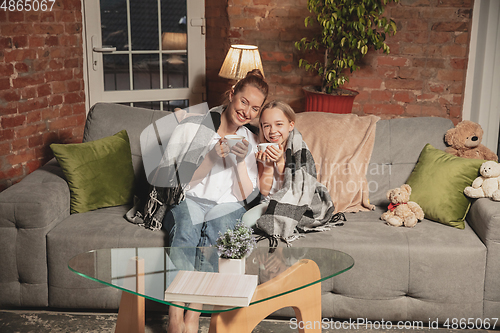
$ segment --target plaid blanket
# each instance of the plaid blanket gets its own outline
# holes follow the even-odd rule
[[[191,180],[194,173],[199,166],[210,149],[210,144],[220,124],[221,115],[224,109],[221,105],[212,109],[206,115],[189,117],[182,120],[172,133],[158,167],[148,175],[148,181],[152,186],[146,203],[136,202],[134,206],[126,215],[127,220],[151,230],[160,230],[162,226],[162,221],[165,214],[171,207],[180,203],[185,198],[184,193],[187,185]]]
[[[315,163],[311,153],[298,130],[294,129],[290,134],[285,152],[285,166],[283,187],[271,196],[267,210],[257,221],[257,227],[267,233],[269,237],[283,240],[288,244],[302,235],[298,232],[329,230],[332,226],[342,225],[344,222],[338,222],[341,218],[345,219],[343,213],[334,214],[335,208],[327,188],[317,180]]]

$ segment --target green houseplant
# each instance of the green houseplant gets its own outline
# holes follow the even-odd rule
[[[345,113],[351,112],[352,103],[357,92],[350,91],[346,89],[339,89],[343,84],[348,82],[348,71],[352,72],[359,69],[359,60],[365,56],[371,47],[376,50],[382,49],[385,54],[390,52],[389,46],[385,43],[386,35],[391,33],[395,34],[397,29],[394,21],[383,16],[384,10],[388,2],[396,2],[400,0],[308,0],[307,8],[312,15],[305,18],[305,27],[319,25],[318,35],[310,39],[306,37],[295,43],[295,47],[300,51],[305,50],[317,50],[323,53],[322,60],[311,62],[305,59],[299,59],[299,66],[316,73],[321,77],[322,83],[321,88],[305,87],[306,97],[312,96],[310,92],[316,91],[325,95],[343,95],[352,95],[348,112],[340,112]]]

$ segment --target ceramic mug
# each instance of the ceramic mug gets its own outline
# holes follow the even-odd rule
[[[230,149],[239,142],[243,142],[241,141],[246,137],[239,135],[226,135],[225,138]]]
[[[257,145],[257,150],[260,151],[264,151],[266,150],[268,146],[275,146],[276,148],[280,148],[279,147],[278,143],[261,143]]]

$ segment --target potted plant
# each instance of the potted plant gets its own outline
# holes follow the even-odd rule
[[[348,69],[351,73],[359,68],[358,61],[366,55],[370,48],[377,50],[382,49],[385,54],[390,52],[389,46],[385,42],[386,34],[396,33],[396,25],[394,21],[383,16],[385,5],[389,2],[396,2],[400,0],[308,0],[307,9],[313,14],[305,19],[305,26],[319,25],[319,34],[311,39],[303,38],[294,45],[299,50],[317,50],[323,53],[322,60],[313,62],[303,59],[299,59],[299,66],[317,73],[322,79],[322,87],[303,87],[306,94],[306,111],[322,111],[340,113],[350,113],[354,99],[358,92],[346,89],[339,89],[342,85],[348,82]],[[330,108],[326,110],[320,109],[323,105]],[[321,98],[317,102],[315,98]]]
[[[249,255],[256,246],[256,242],[252,235],[252,229],[247,227],[240,221],[233,229],[229,229],[225,233],[219,232],[219,237],[217,240],[215,245],[217,248],[219,256],[219,273],[228,273],[245,274],[245,257]]]

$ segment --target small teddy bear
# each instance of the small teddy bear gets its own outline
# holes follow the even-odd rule
[[[456,125],[456,127],[448,130],[445,135],[445,141],[450,147],[446,148],[446,152],[459,157],[497,161],[498,161],[498,156],[488,148],[481,144],[483,135],[483,131],[480,125],[468,120],[464,120]]]
[[[387,192],[387,197],[390,202],[388,209],[388,211],[382,214],[381,219],[386,222],[386,224],[393,226],[400,226],[413,227],[420,221],[424,219],[424,213],[421,207],[415,202],[409,201],[411,192],[411,187],[407,183],[398,188],[392,189]]]
[[[464,190],[464,194],[471,198],[491,198],[495,201],[500,201],[500,164],[494,161],[487,161],[482,164],[479,171],[481,176],[478,177],[473,181],[472,186],[466,187]]]

